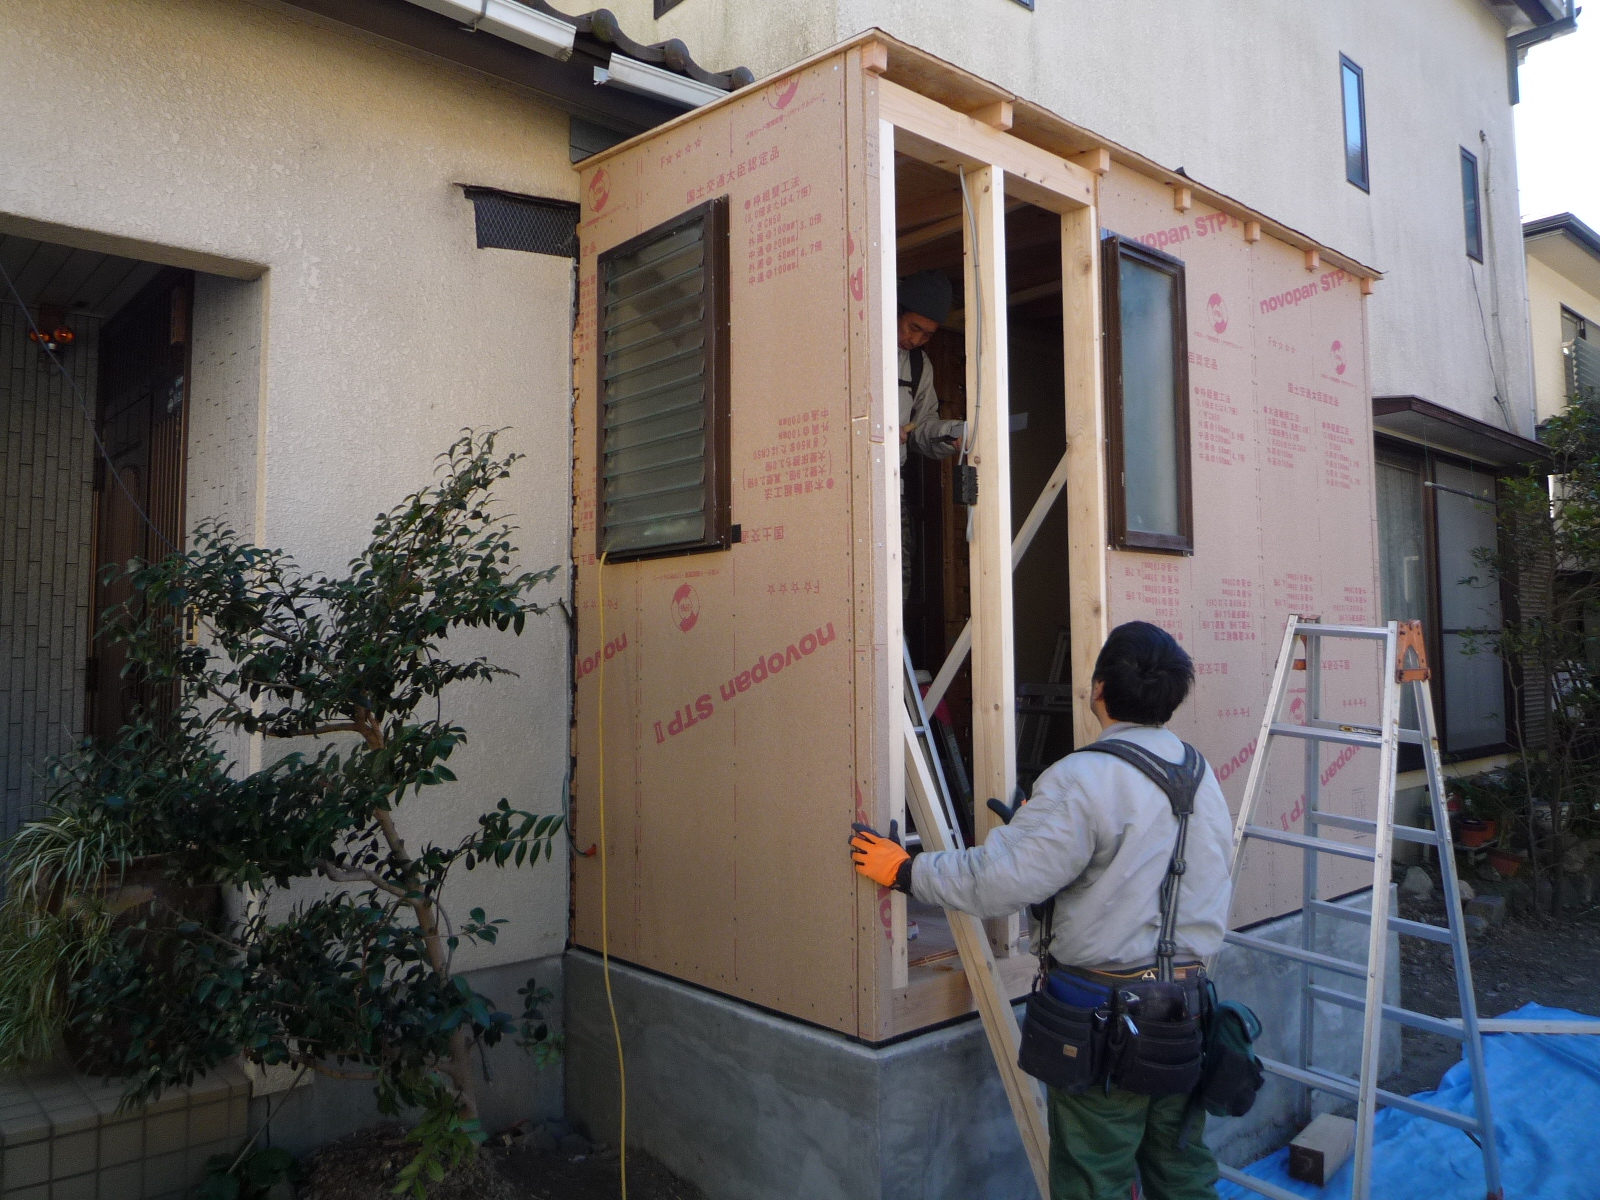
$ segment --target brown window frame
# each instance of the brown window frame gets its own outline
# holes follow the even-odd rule
[[[606,562],[636,561],[728,549],[733,543],[731,518],[729,299],[730,284],[729,203],[726,195],[704,202],[601,253],[597,258],[595,314],[596,480],[595,552],[597,559],[603,554],[606,530],[605,471],[605,388],[606,350],[604,338],[605,268],[609,260],[635,251],[697,220],[704,220],[705,268],[705,408],[706,528],[702,539],[607,554]]]
[[[1186,290],[1186,272],[1183,260],[1112,232],[1102,236],[1102,301],[1104,330],[1108,512],[1110,543],[1117,550],[1192,556],[1194,551]],[[1124,255],[1174,278],[1173,345],[1177,501],[1180,532],[1174,535],[1128,529],[1127,523],[1120,288],[1120,265]]]

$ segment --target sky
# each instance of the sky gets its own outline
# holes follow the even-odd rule
[[[1520,75],[1521,100],[1515,111],[1521,216],[1526,220],[1570,211],[1595,230],[1600,230],[1600,0],[1590,0],[1589,11],[1578,16],[1578,32],[1530,49]]]

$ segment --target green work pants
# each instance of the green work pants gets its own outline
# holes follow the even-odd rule
[[[1075,1096],[1050,1088],[1049,1099],[1051,1200],[1129,1200],[1136,1175],[1141,1185],[1141,1200],[1215,1200],[1218,1175],[1215,1159],[1203,1140],[1205,1117],[1203,1109],[1192,1115],[1187,1148],[1178,1147],[1187,1096],[1151,1098],[1113,1088],[1109,1093],[1097,1088]]]

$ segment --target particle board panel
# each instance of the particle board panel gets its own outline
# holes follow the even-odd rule
[[[1188,212],[1174,212],[1171,188],[1117,164],[1101,182],[1101,224],[1186,261],[1195,547],[1191,556],[1109,553],[1110,623],[1148,619],[1170,630],[1195,658],[1197,685],[1173,725],[1210,760],[1235,810],[1240,801],[1284,620],[1294,611],[1362,625],[1376,620],[1376,523],[1363,307],[1356,280],[1337,269],[1308,272],[1303,250],[1270,236],[1247,242],[1243,222],[1196,199]],[[1232,911],[1236,926],[1278,915],[1300,907],[1301,854],[1288,848],[1254,845]],[[1375,721],[1377,661],[1373,651],[1340,649],[1325,655],[1326,716]],[[1376,751],[1321,751],[1321,806],[1370,818],[1375,803]],[[1273,765],[1263,814],[1270,823],[1303,830],[1303,756],[1283,752]],[[1324,860],[1319,887],[1325,897],[1371,884],[1360,863]],[[1303,676],[1288,699],[1288,721],[1304,715]]]
[[[848,125],[843,57],[825,61],[631,146],[581,171],[580,308],[575,345],[575,540],[578,661],[575,665],[573,940],[595,950],[602,942],[599,860],[580,853],[599,841],[599,687],[605,676],[605,755],[610,951],[622,958],[815,1023],[855,1034],[858,1024],[857,883],[841,846],[857,810],[853,487],[850,258],[855,241],[845,155],[861,141]],[[714,196],[729,197],[732,517],[743,539],[728,550],[605,566],[606,634],[601,642],[595,535],[595,271],[597,254]],[[797,912],[814,934],[797,945],[789,936]]]

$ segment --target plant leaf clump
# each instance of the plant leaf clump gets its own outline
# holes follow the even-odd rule
[[[495,434],[465,433],[441,458],[439,479],[378,518],[368,544],[338,577],[305,572],[284,552],[249,545],[222,524],[201,525],[187,550],[157,563],[130,563],[131,599],[108,615],[108,627],[128,648],[127,684],[143,702],[118,739],[58,766],[53,808],[12,845],[7,899],[0,907],[0,1001],[14,957],[27,958],[26,931],[52,925],[74,952],[62,969],[43,972],[58,993],[32,999],[32,1022],[0,1015],[0,1057],[35,1057],[64,1011],[86,1057],[126,1076],[131,1104],[234,1058],[373,1082],[383,1112],[419,1109],[417,1158],[402,1175],[402,1188],[418,1194],[480,1141],[470,1053],[510,1037],[544,1060],[560,1048],[540,1013],[551,994],[530,980],[516,1013],[504,1012],[451,969],[461,943],[492,943],[505,922],[476,909],[458,919],[446,908],[446,885],[455,869],[519,867],[550,858],[563,817],[526,812],[503,799],[456,842],[408,845],[395,820],[401,804],[456,779],[447,763],[468,733],[446,718],[441,695],[450,686],[509,673],[486,658],[449,654],[448,635],[466,628],[522,633],[528,615],[545,612],[529,595],[559,571],[517,572],[511,527],[490,499],[519,456],[495,454]],[[161,880],[132,918],[118,916],[116,880],[133,864],[157,864]],[[242,901],[230,922],[186,912],[182,897],[208,887],[232,890]],[[254,771],[224,753],[259,739],[294,741],[289,753],[258,752]]]

